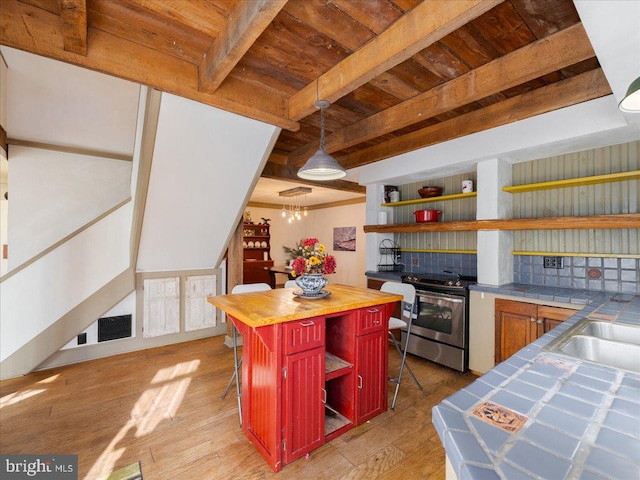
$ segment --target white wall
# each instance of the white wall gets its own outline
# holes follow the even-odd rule
[[[5,127],[9,138],[66,146],[83,148],[126,155],[132,155],[137,115],[139,85],[118,78],[24,52],[3,46],[1,50],[9,69],[8,82],[7,123]]]
[[[17,274],[0,283],[0,361],[2,361],[129,267],[129,245],[132,205],[128,203]],[[62,347],[71,338],[57,339]]]
[[[228,241],[242,215],[243,208],[279,133],[278,128],[172,95],[163,94],[138,259],[137,271],[157,271],[194,269],[215,267],[222,258]]]
[[[343,284],[366,288],[366,237],[364,231],[366,203],[358,204],[341,206],[311,211],[309,215],[310,219],[308,223],[308,235],[315,237],[325,244],[329,252],[336,257],[337,265],[336,273],[328,276],[330,283]],[[356,252],[333,251],[333,227],[351,227],[356,226]]]
[[[13,269],[126,199],[130,196],[131,162],[12,145],[10,152],[9,173],[11,181],[11,197],[8,214],[8,241],[10,246],[8,262],[9,269]]]

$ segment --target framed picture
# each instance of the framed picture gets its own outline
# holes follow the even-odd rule
[[[333,230],[333,249],[336,251],[356,251],[356,226],[350,227],[335,227]]]

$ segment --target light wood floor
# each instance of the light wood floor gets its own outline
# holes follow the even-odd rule
[[[0,382],[0,453],[79,454],[79,479],[91,479],[140,460],[145,480],[278,478],[283,479],[356,479],[361,478],[444,479],[444,451],[431,421],[431,408],[443,399],[475,379],[471,373],[464,374],[412,356],[409,360],[426,391],[421,393],[408,375],[403,380],[396,409],[380,415],[285,467],[275,475],[242,432],[238,419],[235,396],[231,393],[224,401],[220,398],[232,370],[232,351],[222,344],[223,337],[215,337],[62,367]],[[390,368],[394,373],[399,363],[395,351],[390,351]]]

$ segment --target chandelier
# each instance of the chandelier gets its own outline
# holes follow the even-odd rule
[[[306,194],[311,193],[312,189],[308,187],[296,187],[294,188],[279,192],[279,196],[284,198],[281,213],[283,218],[287,218],[288,223],[291,223],[295,220],[301,220],[303,216],[308,216],[307,206],[302,204],[306,202]]]

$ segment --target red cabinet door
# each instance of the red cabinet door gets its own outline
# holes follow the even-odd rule
[[[283,448],[284,464],[289,463],[295,459],[324,444],[324,365],[325,361],[324,348],[321,347],[286,356],[284,364],[286,369],[284,375],[285,400],[284,405],[285,438]]]
[[[387,333],[385,331],[377,333],[356,337],[356,424],[359,424],[387,410],[387,351],[386,347]]]

